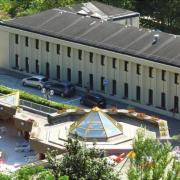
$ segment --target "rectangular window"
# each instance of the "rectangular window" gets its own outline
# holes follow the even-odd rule
[[[116,66],[116,58],[113,58],[112,61],[112,66],[115,70]]]
[[[139,76],[140,74],[140,66],[142,65],[138,64],[136,66],[136,72]]]
[[[103,55],[101,55],[101,65],[104,66],[104,62],[105,56]]]
[[[69,68],[67,68],[67,80],[70,81],[71,81],[71,69]]]
[[[141,97],[140,86],[136,86],[136,100],[139,101],[140,101]]]
[[[17,33],[15,36],[15,44],[18,44],[19,42],[19,37]]]
[[[153,72],[153,68],[151,67],[149,67],[149,77],[152,78],[153,77],[152,72]]]
[[[26,72],[29,72],[29,60],[27,56],[25,59],[25,68]]]
[[[174,78],[174,82],[175,84],[179,84],[178,79],[179,74],[175,73]]]
[[[82,88],[82,71],[78,71],[78,83]]]
[[[101,91],[104,91],[105,90],[104,85],[104,79],[106,78],[102,77],[101,78]]]
[[[166,99],[164,91],[162,94],[161,92],[161,106],[164,110],[166,106]]]
[[[29,43],[29,38],[27,37],[25,37],[25,46],[28,47]]]
[[[128,83],[124,83],[124,97],[127,98],[128,98]]]
[[[39,40],[37,38],[35,41],[36,49],[39,49]]]
[[[174,96],[174,112],[177,113],[179,112],[179,100],[178,96]]]
[[[93,74],[89,74],[89,80],[90,88],[89,86],[90,90],[93,90]]]
[[[60,66],[58,64],[56,67],[56,77],[59,81],[60,77]]]
[[[128,62],[126,60],[124,63],[124,71],[128,72]]]
[[[67,47],[67,56],[70,57],[71,57],[71,48],[69,47]]]
[[[36,70],[36,73],[39,74],[39,63],[37,59],[36,61],[36,68],[35,66]]]
[[[82,50],[78,50],[78,59],[81,60],[82,60]]]
[[[149,89],[149,95],[148,104],[151,105],[153,104],[153,90],[151,89]]]
[[[162,70],[162,81],[166,81],[165,80],[166,71],[164,70]]]
[[[89,54],[89,59],[90,63],[93,63],[93,53],[91,51]]]
[[[59,56],[60,52],[60,45],[58,43],[56,46],[56,52]]]
[[[116,80],[113,80],[112,83],[112,95],[116,95]]]
[[[15,67],[18,68],[19,68],[19,57],[17,53],[15,56]]]
[[[49,42],[46,42],[46,51],[49,52]]]

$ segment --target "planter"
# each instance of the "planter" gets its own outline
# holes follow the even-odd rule
[[[140,120],[144,120],[145,114],[146,113],[137,113],[137,118],[142,119]]]
[[[64,109],[60,109],[56,112],[59,114],[66,112],[66,110]]]
[[[117,114],[118,113],[118,109],[116,108],[111,108],[113,109],[109,109],[108,112],[110,114]]]

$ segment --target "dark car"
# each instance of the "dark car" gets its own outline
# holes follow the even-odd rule
[[[53,90],[55,94],[57,94],[61,96],[62,97],[69,97],[75,94],[76,89],[75,88],[74,84],[70,83],[72,82],[66,81],[59,81],[55,82],[51,81],[49,81],[45,83],[43,87],[43,88],[51,90]]]
[[[96,94],[91,94],[89,93],[85,95],[81,98],[80,103],[83,105],[85,105],[89,107],[94,107],[96,106],[102,108],[106,108],[106,101],[104,97],[100,95]]]

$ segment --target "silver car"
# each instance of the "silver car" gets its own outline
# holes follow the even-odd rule
[[[27,86],[36,87],[39,89],[41,89],[42,88],[44,83],[48,80],[46,77],[42,76],[31,76],[33,77],[24,78],[22,81],[23,86]]]

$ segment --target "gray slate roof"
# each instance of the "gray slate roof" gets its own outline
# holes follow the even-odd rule
[[[133,27],[128,27],[107,21],[103,21],[89,17],[86,17],[69,12],[64,11],[59,9],[52,9],[40,13],[35,15],[30,16],[22,17],[1,23],[0,25],[13,27],[15,28],[33,32],[53,37],[87,45],[108,50],[121,53],[143,58],[153,61],[180,67],[180,37],[174,35],[161,32],[152,31],[147,29],[140,29]],[[153,36],[158,33],[160,38],[156,44],[152,44],[154,38]]]

